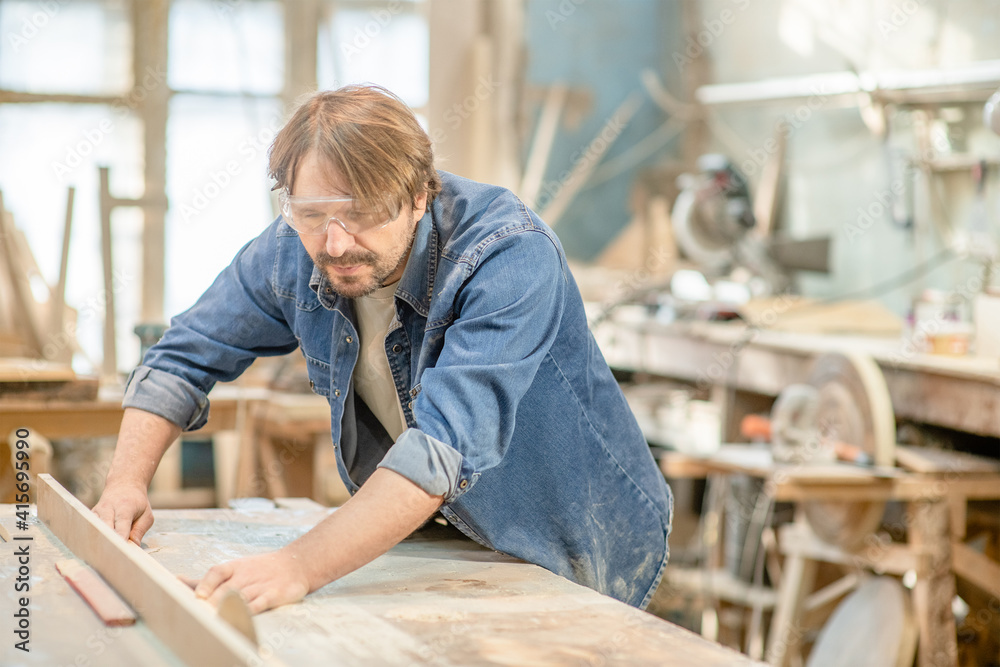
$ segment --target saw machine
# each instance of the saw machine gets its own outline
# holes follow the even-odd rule
[[[896,437],[894,413],[889,392],[880,368],[869,356],[857,353],[826,353],[817,357],[807,384],[789,386],[777,399],[771,412],[771,435],[774,460],[781,463],[807,465],[829,463],[839,458],[864,465],[889,468],[894,465]],[[803,502],[805,516],[816,535],[831,544],[853,550],[878,529],[885,511],[885,501],[824,501]]]

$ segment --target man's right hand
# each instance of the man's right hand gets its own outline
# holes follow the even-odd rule
[[[146,489],[137,486],[116,485],[106,487],[99,501],[93,509],[99,518],[123,538],[140,544],[143,536],[153,524],[154,520]]]
[[[105,488],[93,511],[121,537],[139,544],[143,536],[153,524],[153,516],[147,493],[147,489],[164,452],[180,433],[180,428],[160,416],[134,408],[125,408],[117,444],[107,475]]]

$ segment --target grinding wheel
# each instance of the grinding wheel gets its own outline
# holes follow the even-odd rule
[[[819,404],[816,415],[821,438],[825,442],[841,442],[856,445],[870,456],[876,466],[893,466],[896,439],[894,414],[889,393],[880,368],[869,356],[857,353],[826,353],[816,359],[809,381],[819,392]],[[885,501],[836,502],[832,501],[811,501],[803,504],[805,515],[815,534],[825,541],[849,550],[857,549],[866,538],[878,529],[885,510]]]
[[[840,603],[819,634],[809,655],[806,667],[876,666],[881,667],[910,667],[913,663],[918,641],[918,629],[908,591],[893,577],[874,577],[863,583]]]

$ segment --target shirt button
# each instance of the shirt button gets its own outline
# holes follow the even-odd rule
[[[335,389],[334,391],[334,395],[335,397],[339,397],[341,395],[341,391],[339,389]]]
[[[333,291],[331,287],[327,287],[324,291],[328,295],[333,293]]]
[[[337,442],[333,442],[333,447],[335,450],[338,446],[338,444]]]
[[[461,489],[465,489],[468,485],[468,481],[466,480],[461,480],[459,486]]]
[[[351,336],[347,336],[345,339],[346,343],[350,344],[351,343],[353,342],[353,337]]]
[[[401,345],[397,344],[396,344],[392,347],[392,351],[395,353],[399,353],[403,350],[402,349]]]
[[[316,388],[315,387],[314,381],[310,380],[309,383],[310,388],[312,389]]]

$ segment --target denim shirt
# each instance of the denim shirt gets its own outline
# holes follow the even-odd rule
[[[618,386],[588,329],[582,300],[555,233],[509,191],[441,172],[442,191],[419,222],[408,260],[394,296],[399,325],[386,336],[385,349],[408,428],[393,442],[351,387],[359,340],[351,300],[336,295],[323,273],[316,269],[296,234],[280,217],[241,251],[192,308],[173,319],[170,328],[130,377],[123,404],[157,414],[189,430],[201,427],[208,419],[208,392],[217,381],[233,381],[257,357],[303,350],[313,391],[329,399],[332,434],[340,476],[353,494],[377,467],[390,468],[445,501],[440,511],[459,530],[483,545],[533,563],[634,606],[645,607],[661,577],[667,560],[672,513],[671,493]]]

